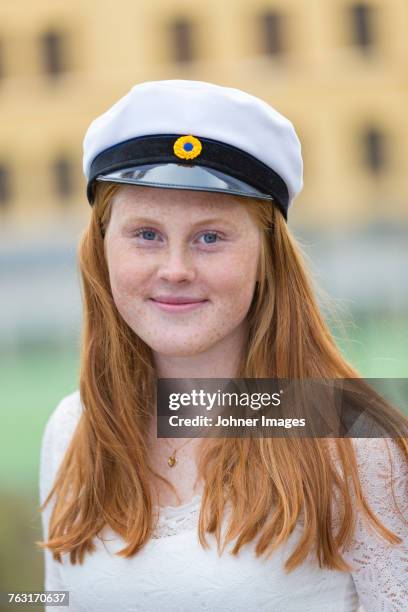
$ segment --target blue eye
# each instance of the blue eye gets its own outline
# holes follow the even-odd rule
[[[210,236],[211,238],[211,240],[210,241],[206,241],[205,240],[206,244],[214,244],[217,237],[219,238],[219,236],[217,232],[207,232],[202,235],[204,236]]]
[[[134,235],[137,237],[141,235],[143,235],[143,238],[147,239],[147,240],[151,240],[154,235],[156,232],[154,230],[146,229],[141,229]],[[146,234],[148,237],[146,238]]]

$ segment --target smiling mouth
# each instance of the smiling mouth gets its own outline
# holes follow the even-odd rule
[[[204,304],[208,302],[208,300],[201,300],[189,302],[185,302],[173,303],[156,300],[152,298],[148,299],[159,308],[168,312],[180,312],[193,309],[199,307]]]
[[[149,298],[153,301],[159,303],[165,304],[180,305],[186,304],[199,303],[207,300],[200,300],[172,301],[162,300],[151,298]]]

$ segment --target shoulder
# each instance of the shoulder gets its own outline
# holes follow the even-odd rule
[[[381,515],[393,514],[395,509],[395,503],[404,513],[408,513],[408,457],[395,438],[372,438],[370,439],[353,439],[362,487],[373,507],[380,511]]]
[[[47,481],[48,486],[55,475],[78,423],[83,409],[79,389],[72,393],[62,398],[49,416],[44,428],[42,436],[40,456],[40,481],[43,483]]]
[[[404,512],[408,513],[408,455],[401,447],[396,438],[350,438],[356,461],[357,472],[363,495],[373,510],[378,509],[382,515],[395,511],[395,504]],[[329,439],[328,448],[336,470],[340,473],[340,459],[333,439]],[[353,501],[356,501],[353,485],[349,490]],[[350,486],[353,481],[349,472],[346,478]],[[350,468],[349,461],[346,467]]]
[[[358,466],[368,480],[375,476],[382,478],[388,477],[393,478],[400,476],[403,477],[408,477],[408,457],[395,438],[353,438],[352,441],[356,456]]]
[[[355,454],[357,466],[360,472],[366,475],[390,472],[395,468],[396,470],[408,473],[408,458],[397,441],[396,438],[350,438],[351,443]],[[334,438],[329,438],[326,443],[326,447],[331,458],[337,467],[340,461]]]
[[[82,404],[79,389],[72,393],[62,398],[49,416],[44,429],[43,436],[43,444],[49,442],[52,437],[58,436],[60,443],[65,439],[70,438],[73,433],[82,413]]]
[[[355,453],[357,470],[362,493],[370,508],[385,525],[396,533],[407,539],[408,515],[408,457],[395,438],[351,438],[352,445]],[[372,528],[358,503],[351,477],[349,473],[347,478],[351,500],[357,512],[358,530],[367,537]],[[336,467],[339,466],[337,454],[333,452]],[[335,524],[338,525],[338,513],[336,507],[335,516]],[[364,539],[362,535],[360,539]]]

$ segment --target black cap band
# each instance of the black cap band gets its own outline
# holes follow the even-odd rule
[[[250,154],[236,147],[215,140],[197,136],[202,146],[202,150],[198,156],[190,160],[183,160],[175,154],[173,148],[175,141],[181,134],[160,134],[133,138],[119,143],[105,150],[96,156],[91,164],[87,188],[88,201],[92,206],[94,199],[94,182],[97,176],[128,167],[152,163],[176,163],[184,165],[200,165],[215,169],[230,175],[249,184],[263,192],[271,195],[286,220],[289,198],[287,186],[279,175],[265,164]]]

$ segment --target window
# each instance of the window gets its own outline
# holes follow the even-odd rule
[[[61,156],[55,160],[52,167],[54,180],[55,190],[61,200],[66,200],[72,197],[75,190],[74,179],[73,164],[68,158]]]
[[[284,50],[282,31],[282,16],[279,12],[269,11],[261,15],[260,19],[261,27],[261,36],[262,52],[268,55],[275,56],[281,54]]]
[[[193,60],[194,53],[193,50],[193,29],[191,24],[186,18],[179,18],[174,21],[172,25],[173,48],[174,50],[175,61],[181,63],[189,62]]]
[[[62,73],[66,68],[64,54],[64,37],[58,32],[53,30],[49,30],[42,35],[41,43],[44,69],[47,74],[51,77],[55,77]]]
[[[0,208],[3,209],[7,207],[11,199],[11,175],[9,167],[4,163],[0,163]]]
[[[370,50],[374,42],[373,37],[372,21],[373,23],[373,8],[367,4],[363,3],[356,3],[350,7],[351,29],[351,35],[353,44],[361,49],[366,50]]]
[[[383,171],[386,165],[385,137],[383,133],[375,127],[372,126],[366,129],[363,134],[362,142],[363,146],[364,162],[367,168],[374,174],[378,174]]]

